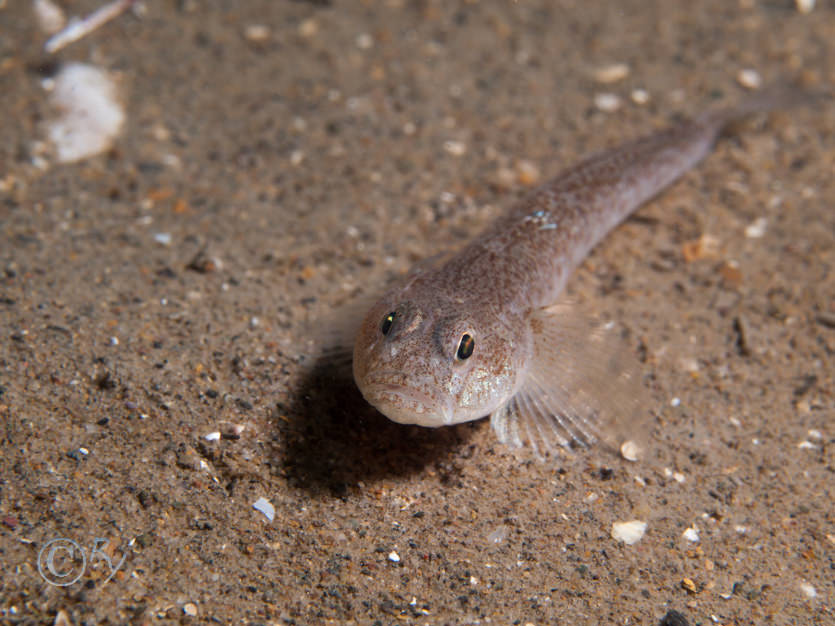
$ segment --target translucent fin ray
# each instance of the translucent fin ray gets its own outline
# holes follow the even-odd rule
[[[516,447],[528,444],[539,458],[557,448],[587,447],[600,440],[610,447],[617,447],[626,438],[642,438],[647,426],[644,392],[640,382],[637,362],[627,353],[614,325],[598,323],[568,304],[560,304],[533,312],[530,320],[534,342],[534,353],[521,386],[512,399],[491,415],[491,424],[501,442]]]

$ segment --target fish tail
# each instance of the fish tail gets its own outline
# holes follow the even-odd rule
[[[824,91],[810,91],[798,85],[786,84],[779,84],[751,95],[734,105],[709,110],[695,119],[697,123],[714,128],[718,134],[729,125],[754,114],[788,109],[800,106],[807,106],[820,101],[832,101],[833,93]]]

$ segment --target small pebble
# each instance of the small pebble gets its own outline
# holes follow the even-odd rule
[[[617,111],[621,106],[621,98],[615,94],[609,93],[601,93],[594,96],[594,103],[597,109],[606,113],[611,113]]]
[[[684,578],[681,582],[681,586],[687,591],[694,594],[698,591],[695,583],[692,579],[688,578]]]
[[[682,246],[682,255],[687,263],[702,259],[709,258],[716,258],[719,253],[719,240],[713,236],[708,234],[704,234],[698,239],[685,242]]]
[[[812,599],[817,596],[817,592],[814,586],[808,583],[801,583],[800,588],[801,590],[807,598]]]
[[[699,541],[699,536],[698,529],[694,526],[688,528],[683,532],[682,537],[688,541],[695,543]]]
[[[671,407],[676,407],[680,406],[681,402],[680,398],[676,397],[675,397],[673,398],[672,398],[670,403]]]
[[[67,63],[55,77],[50,98],[53,108],[60,114],[46,124],[46,133],[55,148],[59,162],[72,162],[81,160],[107,150],[120,133],[126,117],[122,102],[119,96],[116,82],[103,70],[91,65],[79,63]]]
[[[699,363],[697,359],[693,357],[686,357],[684,356],[679,359],[679,364],[682,369],[687,372],[692,374],[700,370]]]
[[[188,602],[183,607],[183,611],[185,615],[192,617],[196,617],[198,613],[197,607],[194,603]]]
[[[760,88],[762,84],[762,79],[759,73],[753,69],[742,69],[737,76],[737,82],[744,87],[752,90]]]
[[[153,126],[151,130],[151,134],[155,140],[162,142],[170,140],[171,132],[162,124],[158,123]]]
[[[594,72],[594,78],[598,83],[608,84],[617,82],[622,80],[628,76],[630,72],[629,66],[623,63],[617,63],[600,68]]]
[[[540,179],[540,171],[536,165],[530,161],[522,160],[517,165],[517,176],[520,183],[527,186],[536,184]]]
[[[612,524],[611,536],[616,540],[624,542],[628,545],[632,545],[638,542],[644,535],[647,527],[647,523],[639,520],[632,520],[624,522],[616,522]]]
[[[660,626],[689,626],[689,623],[683,614],[675,610],[670,610],[665,615],[660,622]]]
[[[260,24],[252,24],[245,27],[244,35],[247,40],[252,42],[259,43],[266,41],[270,36],[270,30],[266,25]]]
[[[169,233],[156,233],[152,236],[156,242],[162,245],[167,246],[171,244],[172,240],[172,235]]]
[[[745,228],[745,236],[748,238],[760,238],[764,236],[767,226],[767,218],[761,217],[755,220]]]
[[[313,18],[308,18],[300,23],[298,30],[298,34],[303,37],[308,38],[313,37],[318,31],[319,27],[317,22]]]
[[[55,618],[53,622],[53,626],[72,626],[72,622],[64,609],[57,611]]]
[[[34,0],[33,5],[39,26],[44,33],[51,35],[61,30],[66,25],[66,17],[63,10],[50,0]]]
[[[648,103],[650,98],[647,90],[641,88],[637,88],[631,91],[630,97],[635,104],[642,105]]]
[[[444,150],[450,154],[456,156],[461,156],[465,154],[467,147],[463,142],[449,140],[444,142]]]
[[[811,12],[815,6],[815,0],[795,0],[795,4],[798,11],[803,14],[807,14]]]
[[[275,510],[273,505],[269,501],[262,497],[253,504],[253,508],[254,508],[260,512],[271,522],[274,520],[275,514]]]
[[[816,315],[816,321],[822,325],[831,328],[835,329],[835,313],[827,312],[821,312]]]
[[[373,39],[369,33],[363,33],[358,35],[356,39],[356,43],[357,47],[363,50],[370,49],[373,45]]]
[[[399,555],[396,551],[391,551],[388,555],[388,559],[393,562],[396,563],[400,562],[401,559]]]
[[[638,445],[634,440],[628,440],[624,441],[620,448],[621,455],[625,460],[632,461],[637,461],[639,457],[640,453],[640,449]]]
[[[207,434],[202,437],[207,441],[216,441],[220,439],[222,434],[218,431],[214,431]]]

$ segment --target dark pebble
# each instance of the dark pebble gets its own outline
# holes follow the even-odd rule
[[[679,612],[675,610],[670,610],[662,619],[659,626],[689,626],[688,620]]]

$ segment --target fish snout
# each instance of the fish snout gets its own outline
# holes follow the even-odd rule
[[[357,380],[358,387],[365,399],[387,417],[393,421],[404,424],[414,424],[429,427],[438,427],[454,423],[454,399],[440,390],[432,388],[431,383],[419,385],[409,381],[407,375],[401,372],[390,371],[370,377],[363,381]]]

